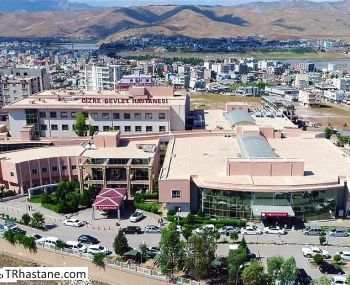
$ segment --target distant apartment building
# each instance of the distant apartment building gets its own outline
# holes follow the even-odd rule
[[[189,75],[181,74],[168,74],[166,78],[167,78],[175,88],[176,89],[183,88],[185,89],[189,87],[190,83],[190,77]]]
[[[151,75],[124,75],[117,83],[117,90],[127,90],[131,87],[136,86],[154,86],[156,83],[156,78]]]
[[[291,87],[287,86],[282,86],[278,85],[280,86],[266,86],[264,91],[270,95],[279,95],[284,97],[285,99],[286,100],[290,102],[295,101],[299,100],[298,99],[299,90],[296,88]]]
[[[345,99],[347,98],[347,93],[341,90],[326,90],[323,95],[324,99],[328,101],[336,103],[340,103]]]
[[[307,89],[303,89],[299,91],[299,96],[298,100],[300,103],[301,104],[307,107],[319,107],[321,102],[321,92],[314,90],[316,89],[309,88]]]
[[[341,90],[346,92],[350,92],[350,78],[334,78],[333,81],[333,85],[334,85],[336,89]]]
[[[80,88],[87,91],[113,90],[114,90],[117,83],[122,77],[122,67],[119,65],[102,66],[89,64],[84,66],[80,73]]]
[[[268,60],[261,60],[259,61],[258,61],[257,65],[258,69],[267,69],[269,67],[274,67],[278,64],[277,63],[276,61]]]
[[[314,63],[296,63],[298,64],[294,64],[293,67],[294,70],[308,72],[313,72],[317,69],[316,68]]]
[[[307,73],[299,73],[301,74],[296,74],[294,82],[294,86],[300,88],[306,88],[310,85],[309,82],[309,74]]]

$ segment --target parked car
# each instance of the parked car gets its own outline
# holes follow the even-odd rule
[[[302,233],[305,235],[311,235],[318,236],[325,235],[325,234],[321,227],[317,226],[312,226],[308,227],[305,227],[307,228],[303,229]]]
[[[21,234],[25,235],[26,233],[26,231],[22,229],[17,226],[16,226],[12,228],[11,227],[11,231],[16,234]]]
[[[331,257],[327,251],[320,249],[322,248],[315,247],[312,247],[308,248],[302,248],[302,252],[304,256],[309,258],[313,257],[317,254],[320,254],[326,259]]]
[[[197,234],[201,234],[205,232],[204,231],[214,232],[215,230],[215,226],[212,224],[206,224],[208,225],[204,225],[196,229],[195,231]]]
[[[34,234],[29,235],[29,237],[33,237],[36,241],[37,240],[44,238],[39,234],[36,233]]]
[[[341,252],[337,252],[336,255],[340,255],[342,259],[343,260],[350,261],[350,251],[339,251]]]
[[[84,226],[85,224],[84,222],[77,219],[71,218],[69,219],[65,219],[63,222],[63,223],[65,226],[80,227]]]
[[[221,228],[217,231],[222,235],[224,235],[229,236],[234,233],[240,233],[240,231],[237,227],[229,226],[225,226]]]
[[[147,251],[148,256],[152,258],[154,258],[159,252],[160,254],[160,249],[157,247],[149,247]]]
[[[330,230],[328,233],[329,236],[338,237],[348,237],[349,235],[344,229],[340,228],[337,228]]]
[[[59,242],[64,242],[58,238],[54,237],[44,237],[36,241],[36,243],[42,245],[42,246],[51,247],[56,247]]]
[[[299,268],[297,274],[297,279],[296,277],[297,284],[303,285],[307,285],[311,283],[312,279],[311,276],[310,276],[306,273],[305,269]]]
[[[263,234],[263,231],[260,229],[254,226],[248,226],[246,227],[241,229],[241,234],[246,235],[258,235]]]
[[[77,241],[67,241],[66,244],[66,248],[67,248],[73,251],[74,252],[79,252],[83,253],[87,252],[87,250],[86,246],[85,246],[81,243]]]
[[[341,275],[345,273],[341,268],[336,266],[332,264],[326,263],[325,263],[319,266],[319,268],[320,272],[324,274],[334,274]]]
[[[283,235],[287,234],[287,230],[285,228],[275,227],[265,227],[264,229],[264,233],[271,234],[276,234]]]
[[[142,232],[141,228],[138,226],[128,226],[125,228],[121,229],[121,231],[125,234],[141,234]]]
[[[106,247],[99,245],[90,245],[87,250],[87,253],[94,254],[99,253],[103,253],[107,255],[112,253],[111,252],[107,247]]]
[[[160,228],[158,226],[152,225],[147,225],[145,228],[144,232],[147,233],[160,233]]]
[[[130,219],[129,217],[130,222],[137,222],[141,220],[144,216],[142,212],[140,211],[135,211],[130,217]]]
[[[344,285],[349,284],[346,282],[346,278],[342,276],[332,276],[331,279],[331,285]]]
[[[78,241],[82,243],[91,244],[98,244],[99,242],[100,241],[96,238],[90,235],[87,235],[83,234],[85,235],[81,235],[78,237]]]

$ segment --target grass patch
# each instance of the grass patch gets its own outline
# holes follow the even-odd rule
[[[27,199],[28,202],[32,203],[41,204],[41,206],[47,209],[58,213],[59,206],[57,204],[56,198],[54,194],[51,194],[47,196],[43,195],[41,195],[30,198]],[[51,202],[49,203],[45,202],[45,200],[43,203],[43,200],[47,199],[48,196]]]

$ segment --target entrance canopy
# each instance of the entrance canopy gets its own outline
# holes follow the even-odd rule
[[[118,210],[127,192],[125,188],[113,189],[115,188],[102,188],[100,192],[96,198],[93,204],[93,209],[100,210]]]
[[[295,217],[295,214],[291,206],[252,206],[252,208],[253,216],[260,217]]]

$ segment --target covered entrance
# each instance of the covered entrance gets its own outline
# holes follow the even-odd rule
[[[265,225],[282,226],[294,222],[295,215],[294,211],[291,206],[252,206],[252,213],[255,219],[260,219],[264,224]]]
[[[95,219],[95,210],[104,211],[117,211],[118,215],[118,220],[120,220],[120,210],[122,210],[124,206],[124,200],[127,192],[126,188],[120,188],[116,189],[112,188],[102,188],[100,192],[97,196],[92,206],[92,219]]]

